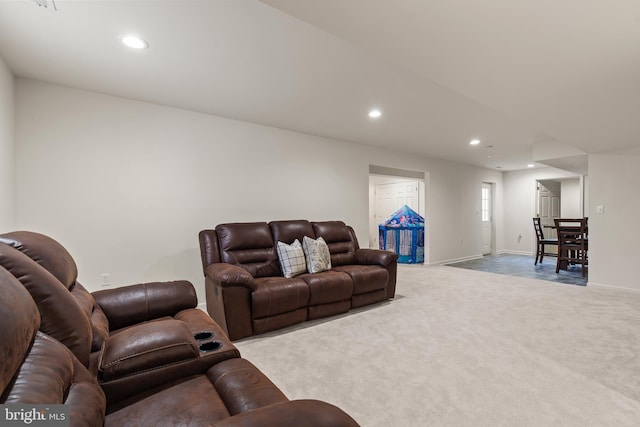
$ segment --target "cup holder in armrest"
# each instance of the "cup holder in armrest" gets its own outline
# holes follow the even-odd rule
[[[210,331],[202,331],[200,332],[194,333],[194,338],[199,341],[206,340],[212,338],[214,335],[214,333]]]
[[[203,352],[207,352],[214,351],[220,349],[223,345],[221,342],[217,341],[209,341],[204,343],[199,346],[199,350]]]

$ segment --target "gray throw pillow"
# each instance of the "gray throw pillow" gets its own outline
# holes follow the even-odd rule
[[[308,272],[313,274],[332,269],[331,268],[330,252],[327,245],[322,236],[315,240],[305,236],[303,239],[303,248],[306,259]]]

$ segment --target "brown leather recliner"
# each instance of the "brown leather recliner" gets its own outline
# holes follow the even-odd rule
[[[239,352],[230,342],[220,327],[203,311],[196,309],[197,299],[192,283],[183,281],[147,283],[89,293],[77,280],[77,268],[74,260],[65,248],[49,236],[23,231],[0,235],[0,264],[20,280],[33,297],[41,314],[42,322],[40,330],[64,343],[97,378],[106,394],[107,403],[111,406],[147,390],[184,377],[202,373],[219,361],[240,356]],[[211,351],[201,351],[200,346],[207,346]],[[206,341],[197,338],[207,337]]]
[[[347,312],[351,309],[393,298],[395,293],[398,254],[386,251],[360,248],[353,229],[341,221],[310,222],[305,220],[220,224],[213,230],[204,230],[198,233],[205,279],[208,312],[233,340],[278,329],[308,320],[321,318]],[[314,239],[322,237],[327,244],[330,253],[332,269],[314,274],[305,273],[291,278],[283,277],[277,253],[277,241],[290,244],[297,238],[301,243],[306,235]]]
[[[353,419],[336,407],[320,401],[307,400],[289,401],[275,385],[251,363],[239,357],[222,361],[198,375],[188,375],[173,382],[147,391],[125,405],[121,404],[114,408],[107,406],[104,394],[96,379],[67,346],[41,331],[41,317],[32,296],[12,274],[0,267],[0,365],[0,404],[64,404],[68,412],[70,426],[212,426],[216,427],[247,426],[288,426],[292,425],[349,427],[358,425]]]
[[[0,375],[0,404],[67,404],[72,426],[103,426],[106,404],[105,397],[96,380],[71,352],[66,346],[40,331],[40,316],[31,296],[12,274],[0,266],[1,297],[0,302]]]

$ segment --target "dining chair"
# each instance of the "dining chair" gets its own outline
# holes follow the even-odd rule
[[[533,219],[534,228],[536,235],[537,247],[536,252],[536,256],[534,265],[537,265],[538,262],[542,262],[544,256],[557,256],[556,253],[549,252],[545,252],[545,245],[551,245],[558,246],[558,240],[554,238],[545,238],[540,218],[535,216]]]
[[[588,230],[586,218],[568,219],[559,218],[554,220],[558,237],[558,256],[556,268],[556,274],[561,268],[565,269],[570,265],[581,265],[581,271],[584,278],[588,264]]]

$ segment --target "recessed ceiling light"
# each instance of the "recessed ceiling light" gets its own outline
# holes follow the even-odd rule
[[[535,167],[535,164],[528,164],[527,166],[528,168],[532,168]]]
[[[469,142],[470,145],[476,145],[480,144],[480,140],[478,139],[474,139]]]
[[[380,110],[376,109],[373,109],[369,111],[368,116],[371,118],[377,118],[381,117],[382,114]]]
[[[126,46],[133,49],[145,49],[149,47],[149,45],[146,41],[139,37],[134,35],[126,35],[121,38],[122,43]]]

